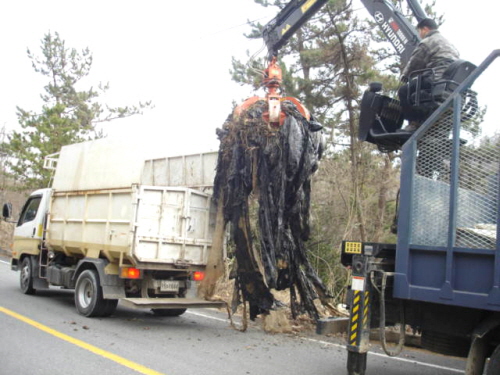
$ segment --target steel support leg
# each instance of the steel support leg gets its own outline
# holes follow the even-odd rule
[[[359,290],[353,290],[353,296],[351,306],[347,346],[348,354],[348,361],[347,365],[348,375],[364,375],[366,368],[366,359],[369,346],[370,324],[370,298],[369,283],[364,279],[363,285],[359,284]]]
[[[348,355],[347,364],[348,375],[365,375],[367,359],[367,353],[360,353],[348,351]]]

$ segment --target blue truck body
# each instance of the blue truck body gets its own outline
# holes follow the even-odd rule
[[[388,355],[398,355],[404,346],[405,331],[409,327],[420,334],[422,348],[443,354],[467,357],[465,375],[482,375],[485,367],[488,373],[500,373],[500,253],[499,236],[500,188],[500,161],[499,116],[486,116],[488,109],[480,100],[495,97],[500,67],[500,50],[495,50],[477,67],[467,62],[458,61],[453,75],[461,79],[433,83],[430,91],[415,89],[414,105],[426,113],[420,127],[412,134],[400,130],[403,121],[399,113],[394,114],[400,102],[379,93],[381,84],[371,84],[362,99],[361,106],[359,139],[376,144],[381,152],[401,151],[401,172],[396,244],[343,241],[341,262],[352,270],[352,282],[348,297],[350,317],[347,339],[348,361],[348,375],[365,375],[371,328],[379,328],[381,345]],[[386,345],[385,328],[400,325],[400,341],[392,350]],[[478,127],[484,131],[493,130],[487,137],[475,137]],[[461,68],[469,70],[460,77]]]
[[[394,286],[394,297],[496,311],[500,311],[500,273],[499,218],[500,153],[499,146],[466,147],[464,140],[467,135],[460,109],[464,106],[463,99],[465,93],[470,90],[475,81],[500,55],[498,50],[493,52],[427,120],[417,132],[403,145],[402,152],[400,203]],[[451,127],[451,136],[446,139],[439,138],[439,129]],[[432,162],[418,159],[434,159]]]

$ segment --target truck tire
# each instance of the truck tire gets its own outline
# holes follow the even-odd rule
[[[87,317],[94,317],[101,316],[106,312],[107,302],[103,297],[102,288],[99,282],[99,277],[97,271],[91,269],[87,269],[80,274],[77,280],[75,290],[75,305],[78,312],[80,314]]]
[[[153,309],[152,311],[154,315],[158,316],[167,317],[172,317],[179,316],[185,313],[187,309]]]
[[[118,302],[118,300],[116,299],[106,299],[105,302],[105,306],[102,314],[100,315],[103,317],[107,317],[111,315],[115,312]]]
[[[498,345],[491,355],[487,368],[486,375],[494,375],[499,373],[500,369],[500,345]]]
[[[20,271],[20,286],[21,290],[24,294],[31,295],[35,293],[35,290],[33,286],[33,260],[28,256],[22,260]]]

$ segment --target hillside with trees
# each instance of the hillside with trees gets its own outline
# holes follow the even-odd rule
[[[146,109],[152,107],[151,101],[135,105],[119,107],[111,107],[99,101],[100,96],[109,89],[109,84],[98,83],[97,87],[83,88],[81,81],[91,73],[93,57],[88,47],[79,52],[74,48],[67,47],[65,40],[56,32],[48,32],[41,41],[40,55],[28,49],[27,55],[35,72],[40,74],[47,80],[40,97],[43,103],[42,108],[29,110],[17,107],[18,122],[21,129],[12,131],[0,145],[2,152],[8,155],[3,166],[7,175],[21,185],[23,189],[33,189],[49,186],[51,171],[43,168],[44,157],[59,152],[62,146],[70,144],[103,137],[103,133],[97,129],[97,124],[142,113]]]

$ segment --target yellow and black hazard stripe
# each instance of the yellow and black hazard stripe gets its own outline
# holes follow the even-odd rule
[[[353,300],[351,311],[350,325],[348,343],[352,346],[359,346],[359,340],[358,340],[361,336],[363,329],[369,329],[369,308],[370,296],[368,291],[363,292],[359,291],[354,291]]]
[[[368,328],[368,324],[369,306],[370,298],[368,290],[364,292],[363,309],[363,329]]]
[[[349,345],[356,346],[357,340],[359,335],[360,321],[360,313],[363,311],[360,309],[361,303],[361,291],[354,291],[352,308],[351,309],[351,315],[349,335]]]
[[[316,3],[317,0],[308,0],[302,5],[301,6],[301,10],[303,14],[307,12],[311,7],[312,6]]]

